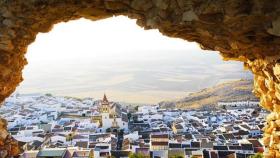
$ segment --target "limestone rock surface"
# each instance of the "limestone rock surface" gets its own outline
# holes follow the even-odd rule
[[[124,15],[137,20],[138,25],[147,29],[157,29],[164,35],[171,37],[175,37],[199,43],[202,49],[213,50],[219,51],[225,60],[236,60],[244,62],[245,68],[250,69],[254,74],[254,91],[258,97],[260,97],[262,106],[271,111],[271,119],[268,119],[268,125],[265,129],[265,135],[266,147],[270,150],[266,153],[266,157],[275,157],[279,156],[280,108],[280,74],[279,70],[280,58],[280,1],[274,0],[267,1],[263,0],[217,0],[213,1],[207,0],[0,0],[0,101],[2,101],[12,93],[22,80],[22,71],[27,62],[25,56],[28,45],[33,42],[39,32],[46,32],[50,31],[53,25],[57,23],[78,19],[82,17],[93,20],[97,20],[119,15]],[[4,126],[0,126],[0,148],[3,150],[8,141],[7,132]],[[11,155],[16,155],[18,151],[12,148],[8,148],[5,152]],[[5,120],[1,120],[0,124]]]

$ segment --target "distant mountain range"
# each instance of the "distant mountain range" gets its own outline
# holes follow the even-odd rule
[[[218,102],[223,101],[248,101],[246,100],[255,101],[259,100],[256,98],[252,92],[253,86],[253,82],[252,80],[248,80],[240,79],[242,80],[228,82],[220,84],[217,85],[209,88],[206,88],[194,93],[191,93],[186,97],[177,101],[164,101],[159,103],[159,105],[163,108],[170,108],[174,107],[183,109],[198,108],[204,107],[207,106],[213,106],[217,105]]]

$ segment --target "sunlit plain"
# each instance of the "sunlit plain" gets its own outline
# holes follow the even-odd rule
[[[217,53],[202,51],[196,43],[192,43],[179,39],[164,36],[156,30],[144,30],[136,25],[135,21],[122,16],[93,22],[89,20],[83,19],[57,24],[50,33],[40,33],[37,37],[35,42],[29,46],[27,56],[29,64],[24,68],[24,81],[17,91],[21,93],[52,93],[58,95],[81,97],[91,97],[100,98],[105,91],[112,100],[136,103],[157,103],[158,101],[181,98],[187,95],[187,93],[216,84],[223,81],[232,80],[242,78],[250,78],[252,74],[243,71],[242,64],[235,62],[223,62]]]

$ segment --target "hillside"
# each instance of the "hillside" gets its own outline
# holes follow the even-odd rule
[[[220,101],[236,101],[255,100],[259,100],[253,95],[252,91],[253,85],[253,81],[251,80],[240,80],[236,81],[233,81],[220,84],[217,85],[209,88],[202,89],[201,91],[189,94],[188,96],[178,101],[174,102],[163,102],[159,103],[161,107],[165,108],[170,107],[175,107],[184,109],[193,108],[199,108],[205,106],[212,106],[216,105]]]

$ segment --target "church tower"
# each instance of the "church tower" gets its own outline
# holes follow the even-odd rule
[[[104,132],[109,128],[111,128],[112,124],[111,120],[110,119],[110,104],[106,96],[106,94],[104,94],[103,100],[101,102],[100,108],[99,110],[101,114],[101,117],[102,121],[101,121],[103,132]]]
[[[107,100],[106,94],[104,94],[103,99],[101,103],[101,105],[100,112],[103,113],[109,113],[110,109],[110,105],[108,99]]]

